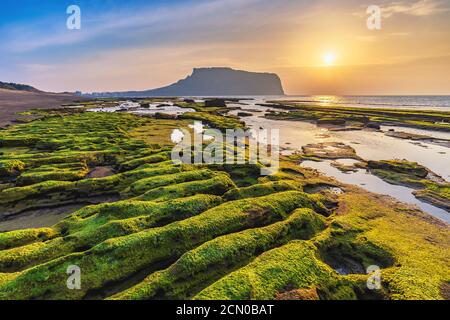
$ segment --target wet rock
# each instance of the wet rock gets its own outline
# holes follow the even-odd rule
[[[89,179],[92,178],[100,178],[110,176],[116,173],[112,167],[103,166],[101,167],[97,167],[93,169],[89,172],[85,178]]]
[[[346,124],[346,120],[341,118],[321,118],[317,120],[317,124],[328,125],[336,125],[343,126]]]
[[[414,162],[409,162],[405,160],[397,160],[375,161],[369,160],[367,163],[368,168],[373,169],[378,169],[397,172],[402,173],[410,174],[419,178],[426,178],[429,173],[428,169]]]
[[[205,107],[226,107],[226,103],[225,100],[221,99],[213,99],[209,100],[206,100],[205,103]]]
[[[311,194],[318,193],[327,192],[327,191],[337,195],[343,193],[342,189],[333,185],[322,183],[318,183],[316,184],[306,184],[303,188],[304,192]]]
[[[358,168],[356,166],[352,165],[348,165],[337,162],[338,161],[334,161],[329,164],[333,167],[337,168],[339,170],[344,173],[355,172],[359,171],[358,170]]]
[[[253,115],[252,113],[246,112],[239,112],[238,111],[237,116],[242,117],[248,117]]]
[[[381,127],[379,123],[370,122],[366,124],[366,128],[374,129],[379,130],[381,129]]]
[[[330,244],[321,250],[321,256],[322,260],[342,275],[355,274],[366,274],[366,266],[371,265],[375,265],[381,268],[386,268],[392,266],[394,263],[394,259],[390,253],[368,241],[360,242],[355,242],[351,241],[349,242],[338,242]]]
[[[314,157],[324,159],[339,159],[346,158],[360,160],[360,158],[356,155],[356,151],[351,147],[343,143],[333,142],[324,142],[326,143],[310,144],[302,147],[303,154],[309,157]]]
[[[164,119],[173,120],[177,119],[177,115],[172,114],[160,113],[159,112],[154,115],[154,117],[157,119]]]

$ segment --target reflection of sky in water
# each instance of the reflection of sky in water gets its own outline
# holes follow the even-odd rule
[[[261,113],[255,113],[250,117],[241,118],[251,128],[257,130],[261,128],[280,130],[280,146],[292,148],[294,150],[300,150],[304,145],[326,142],[340,142],[353,147],[356,151],[357,155],[366,160],[376,160],[405,159],[416,162],[427,167],[448,181],[450,180],[450,152],[449,148],[422,142],[422,146],[411,143],[411,141],[387,136],[381,132],[363,130],[357,131],[330,131],[324,128],[319,128],[315,124],[301,121],[283,121],[271,120],[263,118]],[[412,189],[407,187],[391,185],[363,170],[359,170],[355,173],[344,173],[331,166],[329,161],[325,162],[313,162],[309,161],[302,164],[314,168],[345,183],[359,185],[369,191],[392,196],[403,202],[417,205],[423,210],[449,223],[449,215],[445,210],[437,208],[429,204],[422,202],[412,194]],[[427,131],[423,130],[399,127],[388,127],[396,130],[419,134],[427,134],[434,137],[445,139],[450,139],[449,133]],[[230,104],[229,107],[239,107],[243,110],[257,109],[266,111],[270,108],[256,105],[265,101],[263,100],[249,100],[247,105]],[[342,159],[337,161],[346,165],[351,165],[356,161],[351,159]],[[235,110],[229,113],[236,115],[239,110]],[[287,154],[294,152],[290,150],[282,153]]]
[[[315,169],[344,183],[358,185],[371,192],[392,196],[401,201],[419,206],[424,211],[447,222],[450,222],[450,214],[444,210],[423,202],[414,197],[412,193],[413,189],[406,187],[388,184],[381,179],[361,169],[356,172],[344,173],[330,165],[331,161],[316,162],[312,161],[303,161],[301,166]],[[349,161],[340,161],[338,162],[349,164]]]
[[[150,106],[150,108],[140,108],[139,110],[131,111],[131,113],[136,114],[143,114],[141,115],[149,114],[153,114],[160,113],[172,115],[178,115],[183,114],[187,112],[195,112],[195,110],[190,108],[183,108],[176,106],[164,106],[160,107],[154,106]]]
[[[423,110],[446,111],[450,111],[450,99],[446,96],[345,96],[323,95],[316,95],[312,96],[294,96],[274,97],[268,100],[281,100],[295,101],[302,104],[325,106],[343,106],[352,107],[375,108],[383,108],[406,109]]]
[[[139,103],[135,103],[128,101],[126,102],[124,102],[117,106],[111,107],[92,108],[87,110],[87,111],[92,112],[116,112],[125,109],[135,109],[140,107],[140,105]]]
[[[413,128],[402,127],[392,126],[381,126],[382,131],[388,131],[389,129],[393,129],[397,132],[403,132],[416,134],[429,136],[434,138],[450,140],[450,134],[449,132],[445,132],[428,130]]]
[[[88,109],[88,111],[93,112],[114,112],[123,111],[139,115],[149,115],[159,113],[167,114],[172,115],[178,115],[183,114],[187,112],[195,112],[195,110],[191,108],[182,108],[174,105],[173,102],[166,102],[150,103],[148,108],[141,108],[141,104],[128,101],[116,106],[112,107],[96,108]]]
[[[422,142],[422,146],[411,143],[411,141],[387,136],[381,132],[368,131],[364,130],[354,131],[330,131],[326,129],[317,127],[315,124],[299,121],[283,121],[271,120],[263,118],[261,114],[256,113],[251,117],[246,117],[242,118],[248,126],[254,129],[264,128],[269,129],[280,129],[280,146],[288,146],[294,149],[301,149],[303,145],[325,142],[341,142],[353,147],[356,151],[357,155],[367,160],[376,160],[405,159],[416,162],[427,167],[450,182],[450,149],[445,147]],[[263,101],[249,101],[247,105],[236,105],[230,104],[230,106],[241,107],[243,110],[248,109],[268,109],[265,107],[261,107],[256,104]],[[450,133],[435,133],[441,138],[445,137],[450,139]],[[407,128],[399,128],[399,131],[407,131]],[[230,112],[234,114],[240,110]]]

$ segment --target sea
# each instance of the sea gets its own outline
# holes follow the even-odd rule
[[[348,96],[326,95],[288,95],[284,96],[264,96],[265,101],[274,100],[279,100],[297,102],[296,103],[329,106],[333,105],[338,106],[358,107],[373,108],[394,108],[423,110],[446,111],[450,111],[450,95],[434,96],[429,95],[425,96]],[[258,97],[247,97],[249,98],[264,98],[260,96]]]

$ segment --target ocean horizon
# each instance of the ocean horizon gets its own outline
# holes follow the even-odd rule
[[[202,98],[239,98],[240,100],[251,99],[260,99],[274,101],[294,102],[302,104],[313,104],[321,106],[337,106],[379,108],[396,108],[420,110],[450,111],[450,95],[285,95],[281,96],[265,95],[255,95],[247,96],[231,95],[229,96],[202,96]],[[193,98],[198,96],[185,96],[185,98]]]

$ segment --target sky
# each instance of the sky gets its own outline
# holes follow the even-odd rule
[[[198,0],[82,0],[1,0],[0,7],[0,81],[24,83],[52,92],[79,91],[83,92],[141,90],[165,86],[189,75],[195,67],[224,66],[242,70],[278,73],[287,94],[386,95],[415,95],[450,94],[450,0]],[[66,8],[71,5],[78,5],[81,10],[81,30],[68,30]],[[369,16],[366,11],[369,5],[377,5],[381,10],[381,30],[369,30],[366,23]]]

